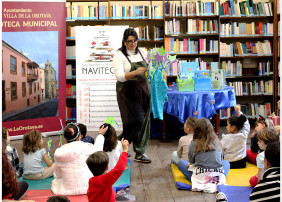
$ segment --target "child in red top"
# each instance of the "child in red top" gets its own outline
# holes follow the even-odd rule
[[[89,182],[89,186],[87,192],[87,197],[90,202],[94,201],[107,202],[115,202],[116,200],[115,193],[112,187],[113,185],[118,179],[122,174],[124,170],[127,163],[127,159],[128,155],[127,153],[129,144],[127,140],[122,139],[121,141],[123,149],[123,152],[120,157],[115,167],[111,171],[107,173],[109,160],[108,156],[104,151],[99,151],[94,153],[89,156],[86,162],[91,172],[93,173],[94,177],[90,178]]]

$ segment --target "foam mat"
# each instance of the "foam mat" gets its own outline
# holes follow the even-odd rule
[[[226,183],[227,185],[236,186],[243,186],[248,187],[252,186],[249,183],[249,179],[257,173],[258,168],[254,165],[247,162],[246,168],[238,169],[230,169],[226,178]],[[191,190],[191,182],[186,179],[186,178],[178,168],[177,165],[172,163],[171,166],[171,168],[174,180],[177,187],[177,188],[182,189]]]

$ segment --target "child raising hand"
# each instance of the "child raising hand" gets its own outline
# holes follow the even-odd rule
[[[109,164],[109,159],[107,154],[103,151],[99,151],[94,153],[89,156],[86,162],[88,167],[94,176],[94,177],[90,178],[89,182],[89,186],[87,192],[88,201],[116,201],[115,193],[112,187],[115,182],[116,182],[123,172],[125,168],[127,161],[128,154],[127,154],[129,142],[123,138],[121,140],[123,151],[115,167],[111,171],[107,173],[108,168]]]

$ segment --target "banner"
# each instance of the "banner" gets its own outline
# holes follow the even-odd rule
[[[65,2],[61,1],[51,2],[44,2],[4,1],[2,4],[2,101],[2,127],[8,128],[10,136],[21,135],[34,129],[44,132],[57,131],[62,128],[60,120],[65,124],[66,108],[66,25]]]
[[[113,56],[117,49],[121,47],[124,30],[129,26],[88,26],[86,27],[76,27],[76,70],[77,108],[77,122],[85,124],[87,127],[88,131],[98,131],[100,126],[105,122],[112,124],[118,132],[122,130],[122,123],[116,97],[116,78],[113,69]]]

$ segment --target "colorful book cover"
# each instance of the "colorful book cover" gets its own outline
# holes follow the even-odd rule
[[[210,71],[208,70],[197,70],[195,71],[194,72],[195,87],[195,91],[200,91],[211,90],[212,88],[212,81],[210,75]]]
[[[12,1],[2,1],[2,55],[3,59],[2,64],[2,126],[7,128],[11,136],[22,135],[34,129],[43,132],[58,131],[62,129],[62,125],[66,120],[66,14],[65,1],[44,2],[40,1],[27,2],[23,1],[18,2]]]

